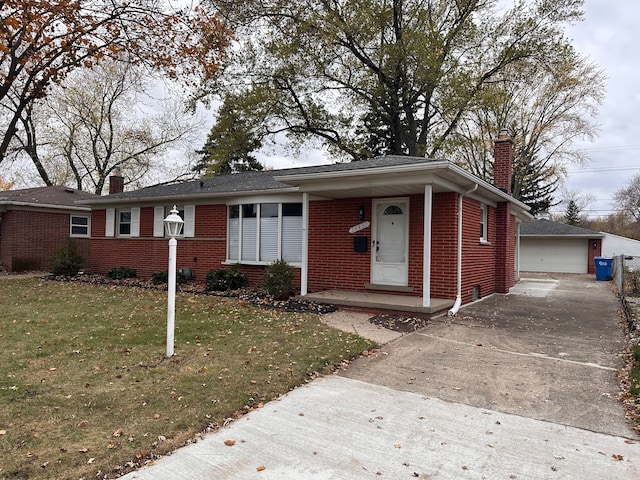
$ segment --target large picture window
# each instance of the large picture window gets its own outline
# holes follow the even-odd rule
[[[261,203],[255,204],[232,205],[228,207],[228,259],[233,261],[246,262],[263,262],[268,263],[280,259],[293,263],[299,263],[302,259],[302,203]]]

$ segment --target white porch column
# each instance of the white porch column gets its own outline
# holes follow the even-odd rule
[[[520,232],[521,222],[516,222],[516,237],[515,260],[515,276],[516,280],[520,280]]]
[[[308,291],[308,236],[309,214],[309,197],[308,193],[303,193],[302,230],[302,250],[301,283],[301,295],[307,295]]]
[[[431,241],[432,205],[432,184],[426,184],[424,194],[423,236],[423,307],[430,307],[430,289],[431,267]]]

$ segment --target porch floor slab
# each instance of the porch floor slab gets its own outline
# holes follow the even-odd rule
[[[332,290],[314,292],[300,297],[310,301],[360,309],[388,311],[412,313],[432,315],[447,310],[453,306],[455,300],[432,298],[428,307],[423,306],[422,297],[397,295],[380,293],[356,291]]]

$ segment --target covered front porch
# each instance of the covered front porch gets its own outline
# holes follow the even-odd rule
[[[303,299],[319,303],[324,303],[346,308],[385,313],[400,313],[430,317],[440,313],[444,313],[454,305],[454,299],[446,299],[430,298],[430,306],[424,306],[422,297],[371,292],[339,290],[327,290],[301,295]]]

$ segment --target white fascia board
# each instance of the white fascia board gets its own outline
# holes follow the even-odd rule
[[[385,175],[393,175],[422,172],[433,170],[442,169],[450,162],[443,160],[422,163],[380,167],[372,167],[350,170],[340,170],[327,172],[274,176],[274,180],[287,184],[295,184],[297,185],[325,180],[346,179],[354,177]]]
[[[36,203],[28,202],[6,201],[7,202],[2,202],[2,206],[8,206],[29,207],[33,209],[42,209],[69,210],[86,212],[90,212],[91,210],[89,207],[81,206],[61,205],[51,204]]]
[[[119,199],[109,199],[108,195],[103,198],[92,200],[86,200],[79,202],[90,206],[94,208],[106,208],[111,206],[128,205],[148,205],[162,203],[166,204],[189,203],[197,205],[208,204],[221,204],[228,203],[228,199],[232,199],[259,196],[271,197],[279,195],[294,193],[300,193],[300,189],[296,187],[287,188],[249,191],[233,192],[203,192],[195,194],[171,195],[154,196],[146,197],[131,197]]]
[[[521,233],[520,236],[523,238],[554,238],[577,239],[604,238],[603,234],[596,232],[592,234],[525,234]]]
[[[483,180],[468,172],[455,164],[449,163],[448,169],[468,180],[470,182],[478,183],[478,185],[492,194],[498,196],[504,201],[508,201],[521,210],[529,217],[533,218],[533,216],[528,213],[530,207],[493,185]]]
[[[493,202],[502,201],[509,201],[519,212],[525,220],[534,218],[528,212],[531,208],[505,192],[450,162],[445,160],[437,160],[423,163],[393,166],[366,168],[353,170],[306,174],[276,176],[274,179],[283,183],[301,186],[301,191],[319,193],[323,190],[337,190],[336,180],[344,180],[344,185],[339,188],[346,189],[364,186],[388,186],[406,183],[408,178],[412,183],[422,182],[438,184],[458,193],[462,193],[475,183],[491,196]],[[464,180],[464,185],[437,176],[438,171],[448,171]],[[486,200],[476,191],[476,196],[486,202]],[[422,178],[417,178],[420,173],[429,175]]]

